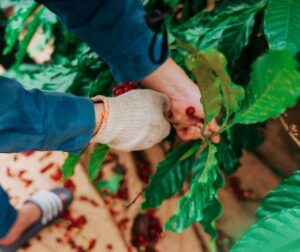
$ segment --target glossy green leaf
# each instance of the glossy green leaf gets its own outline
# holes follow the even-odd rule
[[[242,151],[236,152],[233,147],[231,142],[228,138],[226,133],[225,133],[221,135],[221,140],[219,144],[217,146],[217,154],[216,154],[220,168],[224,171],[226,175],[230,176],[231,175],[237,170],[240,165],[240,161],[239,161],[242,154]]]
[[[273,213],[278,212],[282,210],[296,207],[300,207],[300,171],[295,171],[290,177],[285,179],[279,184],[277,188],[270,192],[263,200],[261,204],[256,213],[256,216],[261,219]]]
[[[49,43],[51,39],[55,39],[54,36],[54,28],[55,26],[58,22],[58,17],[52,12],[48,9],[46,7],[40,17],[40,28],[38,36],[33,40],[30,43],[30,49],[28,46],[27,51],[29,56],[32,57],[36,56],[39,53],[43,52]]]
[[[269,3],[265,13],[264,26],[264,31],[270,47],[272,49],[284,49],[289,50],[292,54],[296,54],[300,47],[300,39],[299,41],[300,33],[300,28],[299,24],[300,22],[300,0],[269,0]]]
[[[18,0],[1,0],[0,4],[0,8],[4,8],[3,9],[7,8],[12,7],[18,3]]]
[[[69,154],[64,163],[62,167],[62,171],[64,179],[65,180],[74,175],[75,167],[78,163],[81,155]]]
[[[105,157],[109,150],[109,147],[106,145],[101,144],[97,145],[93,151],[90,156],[90,161],[88,169],[88,174],[90,179],[92,180],[96,178],[97,178],[98,175]]]
[[[270,51],[256,60],[253,65],[252,70],[251,80],[246,89],[246,96],[235,116],[234,123],[251,124],[251,123],[262,122],[270,118],[276,118],[288,108],[295,105],[300,95],[300,75],[297,70],[297,66],[295,61],[290,53],[286,51]]]
[[[179,161],[182,161],[190,157],[196,153],[200,148],[202,144],[202,142],[200,141],[195,141],[193,145],[191,146],[189,150],[188,150],[180,157]]]
[[[180,0],[163,0],[164,3],[172,7],[173,8],[175,8],[180,2]]]
[[[119,175],[115,175],[113,178],[96,182],[94,182],[94,186],[98,189],[97,190],[103,191],[104,190],[110,191],[109,192],[114,194],[118,191],[120,187],[120,183],[123,177],[121,174],[117,174]]]
[[[205,14],[206,13],[202,12],[191,18],[180,26],[174,26],[170,27],[172,34],[181,41],[188,44],[192,45],[196,45],[199,43],[199,39],[206,34],[209,30],[209,28],[205,26]]]
[[[295,252],[299,251],[300,237],[299,239],[300,227],[300,208],[295,208],[293,209],[286,209],[276,213],[269,215],[261,220],[257,223],[250,227],[243,236],[239,239],[237,243],[230,251],[235,252]]]
[[[229,5],[227,8],[227,11],[221,12],[219,16],[216,17],[210,25],[210,29],[200,41],[198,48],[201,49],[215,48],[222,52],[229,60],[231,68],[234,63],[239,57],[241,53],[243,48],[248,45],[249,41],[253,28],[255,20],[255,16],[259,10],[260,10],[265,6],[261,3],[253,6],[245,7],[244,8],[235,10],[236,4]],[[227,14],[231,11],[230,15]]]
[[[8,24],[7,24],[4,37],[6,44],[6,46],[3,52],[3,54],[7,54],[12,51],[12,50],[14,46],[18,40],[20,34],[23,30],[27,20],[34,10],[37,8],[38,4],[33,1],[22,1],[18,3],[20,4],[15,5],[15,10],[14,8],[15,13],[9,20]]]
[[[165,225],[165,230],[171,230],[175,232],[181,232],[195,222],[200,222],[205,230],[214,238],[216,237],[216,232],[214,226],[215,219],[221,215],[221,206],[217,199],[217,190],[222,187],[224,183],[222,175],[217,165],[217,160],[215,156],[217,150],[215,145],[209,145],[200,155],[198,159],[193,166],[192,171],[193,172],[190,191],[185,194],[180,200],[178,210]]]
[[[27,89],[37,88],[49,91],[67,92],[71,86],[72,86],[77,75],[76,67],[69,64],[65,65],[56,65],[54,64],[50,66],[46,66],[38,65],[40,67],[31,69],[31,65],[22,64],[18,70],[11,69],[4,73],[5,76],[16,79]]]
[[[102,95],[107,94],[107,90],[111,87],[114,82],[111,71],[108,68],[107,70],[101,71],[97,77],[93,82],[92,80],[90,84],[88,87],[87,96],[92,97],[98,95]]]
[[[190,143],[183,144],[178,147],[173,151],[167,154],[166,159],[158,164],[155,174],[150,178],[150,181],[145,191],[145,200],[142,205],[142,209],[151,208],[155,208],[159,207],[162,201],[169,198],[175,194],[182,188],[183,184],[187,179],[191,168],[194,161],[194,157],[192,156],[181,161],[180,162],[180,158],[193,146],[194,142],[188,142]]]
[[[31,21],[28,25],[26,31],[26,33],[24,37],[19,43],[19,48],[16,54],[16,58],[13,68],[17,68],[19,67],[27,52],[27,48],[37,30],[40,25],[40,17],[45,10],[45,7],[44,7],[40,9],[33,15],[33,17]]]
[[[228,137],[231,143],[233,148],[237,153],[240,152],[240,156],[242,154],[242,150],[245,149],[250,152],[254,151],[263,143],[264,139],[264,138],[257,128],[259,126],[252,125],[248,125],[236,124],[228,130]]]

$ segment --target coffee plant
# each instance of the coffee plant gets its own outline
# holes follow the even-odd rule
[[[222,207],[218,199],[218,190],[224,186],[224,177],[233,174],[238,168],[243,149],[253,151],[264,141],[257,129],[271,118],[276,118],[298,102],[300,94],[300,80],[298,54],[300,47],[300,0],[221,0],[217,1],[191,0],[144,0],[146,11],[150,13],[159,10],[164,19],[162,24],[167,27],[169,46],[172,56],[178,64],[182,66],[199,87],[202,95],[201,100],[205,113],[204,134],[206,125],[216,117],[220,125],[221,143],[215,146],[210,140],[211,135],[206,135],[205,139],[183,143],[170,150],[165,160],[159,163],[145,190],[142,209],[157,208],[167,199],[181,192],[184,184],[188,182],[190,186],[179,201],[177,211],[165,224],[164,229],[181,232],[195,223],[201,223],[202,227],[211,237],[211,250],[216,251],[215,241],[217,237],[216,220],[222,215]],[[3,53],[2,59],[7,70],[4,75],[17,79],[27,88],[36,88],[66,92],[89,97],[99,94],[112,95],[112,90],[116,85],[106,63],[75,36],[69,33],[50,11],[32,1],[1,1],[2,10],[1,19],[2,31],[5,26]],[[252,226],[233,247],[231,251],[299,251],[300,215],[300,173],[295,172],[266,197],[257,211],[257,223]],[[107,146],[99,145],[92,152],[88,172],[91,179],[95,178],[108,150]],[[65,179],[71,176],[80,157],[70,154],[63,168]],[[35,62],[35,54],[47,47],[54,48],[50,59],[40,65]],[[115,186],[121,177],[116,177],[115,181],[102,181],[101,187],[106,184]],[[157,31],[162,27],[152,27]]]

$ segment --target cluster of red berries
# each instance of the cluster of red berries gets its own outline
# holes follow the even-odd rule
[[[161,234],[163,230],[159,219],[154,215],[154,211],[153,210],[149,210],[145,213],[140,213],[135,217],[131,232],[132,236],[131,241],[132,245],[140,250],[147,252],[153,252],[158,251],[154,249],[156,244],[161,238]]]
[[[123,94],[124,93],[128,92],[134,89],[137,89],[137,83],[133,81],[131,82],[121,82],[120,86],[113,88],[113,90],[112,91],[114,96],[118,96]]]

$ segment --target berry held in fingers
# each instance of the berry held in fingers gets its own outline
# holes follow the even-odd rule
[[[188,107],[186,110],[186,114],[190,116],[194,115],[195,113],[195,108],[193,107]]]

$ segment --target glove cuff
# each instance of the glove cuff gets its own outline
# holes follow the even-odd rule
[[[101,123],[99,129],[96,134],[92,137],[91,142],[97,142],[97,143],[104,139],[102,139],[102,134],[106,128],[110,111],[108,99],[107,97],[100,95],[93,97],[92,100],[95,103],[103,103],[103,107],[104,107],[101,118]]]

